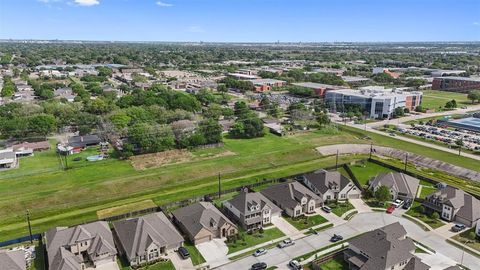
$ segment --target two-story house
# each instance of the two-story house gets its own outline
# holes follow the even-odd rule
[[[48,256],[49,268],[51,270],[76,269],[95,268],[101,265],[109,263],[116,264],[116,251],[112,233],[107,222],[103,221],[96,222],[80,225],[68,228],[64,227],[58,227],[50,229],[46,233],[46,247]]]
[[[192,243],[197,244],[210,241],[215,238],[223,238],[238,234],[238,229],[235,224],[231,221],[223,214],[210,202],[199,202],[194,204],[183,207],[176,210],[172,213],[174,221],[178,224],[182,231],[185,233]]]
[[[236,221],[246,230],[254,230],[259,229],[266,225],[271,223],[272,217],[280,216],[282,210],[259,192],[255,192],[249,193],[248,190],[244,190],[232,199],[223,203],[223,207],[228,214],[229,217]]]
[[[136,218],[114,222],[113,225],[116,239],[120,254],[126,257],[131,266],[135,266],[158,260],[166,256],[166,253],[182,246],[184,239],[168,219],[163,212],[159,212]]]
[[[466,225],[467,226],[471,227],[475,226],[480,218],[480,201],[471,195],[459,189],[450,186],[446,186],[427,196],[422,204],[428,213],[435,211],[439,213],[441,218],[448,221],[455,221]]]
[[[402,173],[394,172],[384,173],[378,175],[370,181],[369,188],[374,192],[381,186],[386,186],[390,190],[391,198],[393,201],[397,199],[408,200],[413,200],[416,196],[420,181],[416,178]]]
[[[293,217],[297,217],[305,214],[306,213],[314,213],[316,208],[323,206],[323,200],[317,195],[299,182],[292,182],[290,183],[284,183],[276,185],[271,186],[266,188],[261,191],[262,194],[285,212],[288,216]]]
[[[431,268],[422,262],[418,257],[414,256],[415,246],[413,240],[406,237],[406,231],[400,223],[396,222],[381,228],[368,232],[349,241],[348,249],[344,253],[344,259],[348,264],[350,270],[414,270],[427,270]]]
[[[320,170],[308,174],[304,174],[301,178],[305,185],[322,198],[324,202],[335,200],[340,200],[355,199],[360,198],[361,192],[350,180],[341,174],[337,171],[332,171]]]

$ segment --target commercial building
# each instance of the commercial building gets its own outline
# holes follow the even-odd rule
[[[293,83],[293,85],[311,89],[314,91],[317,96],[321,97],[325,97],[326,92],[332,90],[344,89],[346,87],[341,86],[324,84],[319,83],[307,82],[304,82],[300,83]]]
[[[414,91],[410,92],[399,91],[394,89],[383,89],[383,87],[364,87],[357,90],[347,89],[327,91],[325,98],[326,103],[333,112],[341,111],[350,104],[359,106],[364,112],[366,112],[369,118],[388,118],[392,117],[396,108],[406,108],[412,111],[422,103],[422,92],[418,92]]]
[[[273,90],[271,89],[275,87],[280,87],[285,85],[286,83],[286,81],[279,80],[273,79],[254,79],[256,80],[251,80],[254,86],[256,91],[261,92]]]
[[[466,93],[471,90],[480,89],[480,78],[476,77],[477,78],[467,77],[455,77],[438,77],[433,79],[432,86],[432,90],[439,90],[457,92],[461,92]]]

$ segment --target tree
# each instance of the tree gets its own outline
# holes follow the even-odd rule
[[[394,117],[403,117],[405,115],[405,111],[404,108],[400,107],[396,107],[398,108],[395,108],[394,113]]]
[[[432,219],[436,219],[435,220],[440,218],[439,214],[437,213],[439,212],[434,211],[431,216]]]
[[[213,119],[205,119],[199,123],[198,130],[198,132],[204,136],[206,145],[207,144],[218,143],[222,141],[222,135],[223,129],[221,125],[219,124],[217,120]]]
[[[147,153],[158,152],[167,150],[171,149],[175,147],[175,137],[172,130],[169,126],[163,125],[151,125],[147,123],[139,123],[129,127],[128,132],[129,142],[139,147],[143,153]]]
[[[476,102],[474,101],[480,102],[480,90],[473,90],[468,93],[467,98],[472,101],[472,104]]]
[[[224,84],[218,84],[217,89],[218,93],[219,92],[225,93],[228,92],[228,89],[226,85]]]
[[[453,100],[447,102],[445,106],[445,108],[450,109],[452,109],[457,108],[457,104],[456,100],[453,99]]]
[[[389,188],[383,185],[381,185],[375,192],[375,197],[380,203],[384,203],[389,200],[391,199],[390,191]]]
[[[260,137],[264,136],[264,129],[263,122],[259,119],[257,115],[253,113],[249,113],[249,114],[242,118],[238,118],[232,127],[230,131],[230,135],[235,138],[253,138]]]
[[[235,116],[239,117],[243,115],[246,115],[249,111],[249,109],[244,101],[237,101],[234,105],[234,112]]]
[[[323,112],[318,112],[316,116],[316,120],[320,128],[320,129],[329,124],[330,124],[330,119],[327,113]]]
[[[55,131],[56,127],[56,120],[52,115],[40,114],[42,115],[37,115],[30,118],[29,121],[29,127],[32,132],[38,134],[45,136],[49,134],[54,131]]]
[[[417,112],[423,112],[423,107],[420,105],[416,107],[415,110]]]

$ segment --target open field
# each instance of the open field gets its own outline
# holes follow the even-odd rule
[[[59,165],[58,158],[53,151],[36,154],[37,156],[21,159],[21,169],[0,172],[0,240],[10,239],[28,234],[24,218],[26,208],[31,211],[33,232],[42,232],[54,226],[67,226],[95,220],[99,210],[150,200],[159,205],[217,191],[217,173],[222,172],[222,188],[231,188],[257,182],[263,179],[283,177],[334,165],[335,157],[322,157],[313,148],[323,145],[343,143],[368,143],[372,141],[376,144],[396,147],[475,170],[479,169],[476,161],[383,136],[342,126],[341,131],[334,133],[318,131],[303,133],[288,137],[279,137],[269,134],[262,138],[247,140],[236,140],[225,138],[225,146],[213,149],[193,150],[192,155],[198,157],[215,157],[165,165],[160,167],[138,171],[134,169],[128,161],[122,161],[113,158],[97,162],[84,162],[64,172]],[[366,156],[340,156],[340,163],[347,162],[365,157]],[[225,151],[231,152],[235,155],[215,156]],[[367,134],[372,140],[363,139]]]
[[[157,205],[151,200],[144,200],[146,201],[142,201],[124,205],[118,206],[97,211],[97,215],[99,219],[101,219],[118,215],[134,211],[139,210],[156,207]]]
[[[422,104],[423,108],[434,109],[439,110],[439,108],[443,108],[447,102],[454,99],[457,103],[459,107],[468,104],[472,104],[467,98],[467,94],[458,93],[442,91],[434,90],[427,90],[423,91]]]

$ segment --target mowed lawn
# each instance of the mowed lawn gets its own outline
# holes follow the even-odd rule
[[[423,91],[422,104],[423,108],[436,109],[443,108],[448,101],[452,100],[456,100],[458,106],[461,106],[472,103],[467,99],[467,94],[458,93],[442,91],[434,90],[427,90]]]
[[[367,185],[370,180],[374,177],[381,173],[386,173],[391,172],[393,171],[387,168],[371,162],[367,162],[365,163],[361,163],[349,166],[349,167],[354,175],[362,186]]]
[[[479,170],[477,161],[384,136],[347,127],[341,127],[338,133],[315,131],[284,137],[269,134],[261,138],[246,140],[237,140],[225,138],[225,146],[220,149],[211,149],[214,154],[224,151],[229,151],[236,154],[179,163],[138,171],[133,168],[128,161],[111,159],[95,162],[87,162],[66,171],[61,170],[56,155],[47,153],[30,158],[31,165],[21,160],[20,170],[0,172],[0,241],[29,234],[24,218],[26,209],[30,210],[33,233],[43,232],[55,226],[68,226],[97,220],[97,211],[144,201],[151,200],[158,205],[218,191],[217,176],[221,172],[222,185],[224,189],[242,186],[268,179],[288,176],[335,165],[335,156],[323,157],[314,150],[317,146],[344,143],[371,143],[395,147],[438,159],[471,169]],[[366,155],[340,156],[340,163],[366,158]],[[193,156],[210,156],[207,149],[193,151]],[[21,169],[30,165],[31,170]]]
[[[4,240],[29,234],[24,222],[26,208],[31,211],[33,232],[43,232],[54,226],[66,226],[97,220],[97,211],[151,199],[157,205],[210,193],[217,191],[217,174],[222,173],[222,188],[231,188],[257,182],[265,178],[282,177],[323,167],[335,165],[334,157],[323,158],[314,150],[315,146],[342,142],[361,143],[366,141],[347,133],[341,133],[334,136],[312,132],[296,136],[284,138],[269,134],[262,138],[247,140],[235,140],[226,138],[223,150],[234,152],[234,155],[169,165],[161,167],[137,171],[126,161],[111,159],[95,162],[88,162],[65,171],[60,169],[57,155],[53,152],[29,158],[37,164],[45,164],[44,168],[19,173],[8,170],[8,177],[0,180],[0,239]],[[193,151],[194,155],[208,155],[207,150]],[[342,157],[341,162],[349,161],[360,157]],[[218,148],[211,151],[218,152]]]

